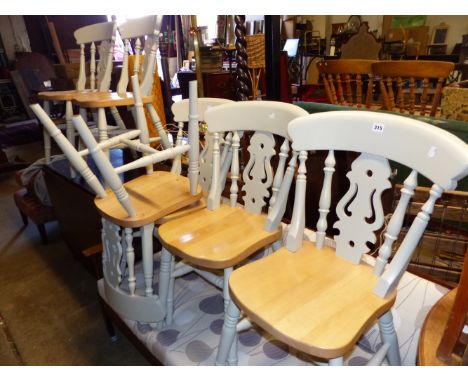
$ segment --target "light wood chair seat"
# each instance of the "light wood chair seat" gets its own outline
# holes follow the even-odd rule
[[[129,194],[130,200],[136,211],[135,216],[129,217],[127,211],[123,208],[112,190],[108,189],[106,191],[108,195],[105,199],[99,198],[95,198],[95,204],[101,214],[107,219],[115,224],[128,228],[140,227],[147,224],[152,223],[164,216],[190,205],[203,197],[201,186],[199,186],[196,194],[192,195],[190,191],[188,178],[168,172],[162,171],[158,171],[148,175],[143,175],[124,184],[125,188]]]
[[[345,353],[353,347],[360,336],[379,317],[393,305],[397,293],[393,292],[386,298],[381,298],[372,293],[378,278],[372,274],[373,268],[366,264],[355,265],[335,255],[334,249],[327,247],[318,250],[312,242],[304,242],[303,247],[295,253],[289,251],[284,247],[270,255],[237,269],[231,276],[229,283],[232,298],[244,312],[258,324],[286,344],[320,358],[334,358]]]
[[[188,206],[168,215],[164,216],[155,222],[155,225],[158,226],[168,222],[182,217],[192,213],[203,209],[206,208],[206,194],[204,197]]]
[[[72,101],[76,97],[78,97],[83,94],[91,94],[98,93],[97,90],[93,90],[87,89],[81,90],[71,89],[73,90],[55,91],[50,91],[42,92],[38,93],[38,97],[43,100],[56,101]]]
[[[239,207],[233,207],[223,204],[218,209],[213,211],[206,209],[201,210],[162,225],[159,229],[159,233],[163,246],[169,250],[172,254],[177,255],[195,265],[215,269],[222,269],[233,266],[259,250],[281,239],[282,232],[281,227],[269,232],[264,229],[266,216],[254,214]]]
[[[102,92],[89,92],[87,93],[77,93],[72,97],[72,101],[76,104],[83,108],[104,108],[122,106],[132,106],[136,103],[132,92],[127,92],[124,94],[119,94],[115,92],[110,93]],[[142,100],[143,104],[148,104],[153,102],[155,98],[151,95],[147,96],[142,96]]]

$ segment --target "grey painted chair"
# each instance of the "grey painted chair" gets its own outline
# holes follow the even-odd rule
[[[269,256],[236,269],[230,276],[229,289],[232,300],[227,308],[217,360],[217,364],[226,365],[236,343],[236,327],[240,309],[252,321],[281,341],[320,360],[328,360],[330,365],[339,365],[365,331],[378,319],[382,345],[369,364],[381,364],[386,357],[390,365],[400,365],[400,356],[391,310],[396,298],[396,288],[428,223],[436,201],[443,191],[456,188],[457,182],[468,174],[468,145],[454,135],[423,122],[400,116],[364,111],[339,111],[315,114],[292,121],[288,128],[294,150],[299,151],[299,165],[293,214],[283,247]],[[325,162],[324,181],[318,208],[320,214],[315,234],[306,241],[304,237],[306,168],[305,163],[309,150],[330,150]],[[334,150],[344,150],[360,153],[347,175],[351,186],[337,205],[338,221],[333,225],[340,232],[332,238],[326,237],[327,217],[330,207],[332,177],[335,165]],[[426,201],[419,212],[391,261],[392,247],[401,230],[406,209],[417,184],[418,173],[434,182]],[[383,191],[390,188],[390,160],[400,163],[412,169],[404,184],[399,202],[391,215],[384,216],[381,198]],[[371,244],[376,244],[376,233],[385,223],[386,229],[376,258],[368,256]]]
[[[161,258],[161,268],[170,274],[169,285],[166,277],[166,284],[160,281],[160,286],[167,295],[167,310],[166,323],[171,324],[173,317],[173,295],[174,279],[188,272],[194,271],[224,291],[225,307],[230,301],[227,284],[233,268],[251,256],[272,246],[282,239],[281,219],[285,210],[287,197],[294,174],[297,156],[292,153],[288,167],[287,162],[290,153],[287,125],[293,119],[307,114],[304,110],[294,105],[270,101],[253,101],[232,103],[215,107],[206,111],[205,116],[209,133],[213,134],[213,174],[207,200],[207,207],[183,217],[169,221],[159,227],[159,237],[163,247]],[[249,159],[242,174],[240,172],[239,158],[240,136],[247,132],[252,132],[248,145]],[[221,203],[221,195],[230,170],[230,203]],[[219,145],[221,133],[228,133],[225,140],[227,144],[221,152]],[[279,159],[275,174],[270,160],[277,155]],[[183,260],[175,265],[171,255],[179,257]],[[281,147],[276,153],[276,137]],[[243,186],[239,187],[241,181]]]

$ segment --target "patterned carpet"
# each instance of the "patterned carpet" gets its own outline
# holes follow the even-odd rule
[[[189,365],[214,365],[223,322],[223,299],[220,291],[193,272],[183,277],[176,279],[174,297],[175,304],[174,323],[160,330],[154,329],[150,324],[124,319],[127,325],[159,361],[166,365],[184,366]],[[402,365],[415,366],[416,356],[420,331],[424,321],[431,307],[446,293],[448,289],[406,272],[398,285],[397,299],[392,311],[399,342]],[[239,365],[250,365],[267,366],[280,365],[287,366],[314,365],[314,359],[276,340],[259,328],[255,327],[239,334],[238,347]],[[377,324],[366,332],[352,352],[345,357],[345,364],[360,366],[365,364],[382,345]],[[155,255],[155,271],[154,290],[158,289],[159,256]],[[103,279],[98,282],[98,292],[105,299]],[[136,268],[137,280],[141,280],[142,268]],[[371,264],[376,260],[368,256],[363,260]],[[137,282],[137,289],[144,287]]]

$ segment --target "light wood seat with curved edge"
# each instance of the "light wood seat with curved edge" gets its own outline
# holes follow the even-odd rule
[[[104,291],[105,301],[121,316],[129,319],[153,323],[161,323],[165,316],[165,305],[153,289],[153,239],[154,221],[163,216],[193,203],[202,197],[201,187],[197,183],[197,173],[189,170],[189,178],[167,172],[153,172],[153,164],[189,152],[191,169],[197,168],[198,152],[198,124],[196,120],[196,110],[191,109],[189,125],[189,144],[159,151],[144,144],[142,136],[148,133],[143,129],[130,131],[102,142],[98,143],[81,116],[73,116],[73,124],[88,148],[79,153],[53,123],[39,105],[33,105],[33,109],[38,117],[46,126],[71,163],[97,194],[95,204],[102,217],[103,279],[98,281],[98,288]],[[142,152],[143,156],[131,162],[114,169],[104,151],[119,144]],[[135,74],[132,79],[136,103],[135,118],[143,120],[136,126],[147,127],[138,86],[138,79]],[[141,278],[135,272],[135,252],[133,241],[136,235],[141,235],[141,252],[143,267]],[[105,184],[110,188],[105,190],[82,158],[86,154],[91,154]],[[146,174],[124,183],[120,180],[119,173],[146,166]]]
[[[372,71],[372,64],[376,62],[375,60],[361,59],[340,59],[336,60],[325,60],[319,61],[316,65],[323,81],[325,91],[330,103],[349,106],[366,109],[379,109],[380,105],[376,104],[373,100],[374,92],[374,75]]]
[[[292,148],[299,152],[299,163],[293,212],[283,248],[266,257],[238,268],[230,275],[229,288],[232,300],[227,309],[216,363],[222,365],[229,363],[229,354],[236,345],[236,327],[240,309],[253,322],[286,344],[309,354],[321,362],[325,359],[332,365],[341,365],[361,335],[378,319],[382,345],[370,361],[370,365],[379,365],[386,359],[391,366],[400,364],[399,348],[391,311],[396,295],[396,288],[427,225],[435,203],[445,189],[455,189],[457,182],[468,174],[468,145],[448,132],[433,128],[426,123],[401,116],[365,111],[335,111],[298,118],[290,123],[288,130],[293,143]],[[319,200],[317,230],[308,238],[304,238],[306,170],[307,151],[329,150],[325,161],[323,186]],[[336,206],[338,221],[332,226],[340,232],[332,238],[327,237],[327,217],[331,203],[331,186],[335,163],[334,150],[360,152],[347,175],[351,186]],[[417,183],[418,173],[434,182],[427,199],[390,262],[393,245],[400,233],[407,207]],[[401,163],[412,169],[405,181],[400,199],[392,214],[385,216],[381,199],[383,192],[391,187],[389,179],[391,172],[389,160]],[[377,242],[377,232],[386,221],[382,244]],[[372,244],[381,245],[373,250],[379,254],[376,259],[369,256]]]
[[[104,22],[90,25],[77,29],[74,34],[77,44],[80,45],[80,56],[79,75],[75,89],[62,91],[50,91],[38,93],[38,97],[43,100],[44,109],[50,116],[50,102],[59,101],[65,102],[65,113],[66,135],[70,142],[74,142],[75,134],[71,119],[73,115],[73,109],[72,102],[73,98],[80,94],[97,92],[107,93],[110,87],[112,68],[113,48],[117,26],[115,22]],[[50,160],[51,150],[51,142],[46,129],[44,129],[44,155],[47,164]],[[89,82],[89,88],[86,88],[87,80],[86,76],[85,47],[88,43],[90,47]],[[96,66],[96,43],[100,43],[98,48],[99,58],[98,64]]]
[[[271,101],[250,101],[221,105],[206,111],[205,118],[208,125],[208,132],[213,135],[213,173],[206,208],[161,225],[158,230],[160,242],[163,246],[161,258],[161,266],[169,267],[164,263],[172,261],[170,271],[170,285],[160,283],[160,287],[168,288],[166,325],[172,323],[174,279],[190,271],[194,271],[216,286],[223,290],[224,303],[226,307],[230,299],[227,288],[229,276],[235,266],[260,251],[265,250],[282,239],[282,230],[280,223],[286,207],[286,200],[295,170],[296,155],[292,154],[288,167],[287,162],[289,155],[289,139],[286,129],[287,124],[296,117],[307,115],[295,105]],[[248,149],[250,157],[242,175],[239,172],[239,130],[243,133],[251,132]],[[221,162],[224,155],[220,154],[219,145],[220,133],[230,133],[229,159]],[[229,205],[221,203],[221,195],[229,167],[231,180]],[[279,158],[278,167],[274,175],[270,160],[277,154]],[[183,260],[175,265],[170,255],[176,255]],[[275,151],[276,137],[281,145],[279,153]],[[237,184],[239,179],[244,182],[240,192]],[[269,209],[269,221],[266,215],[261,213]],[[238,204],[238,197],[242,195],[243,203]],[[219,274],[219,269],[223,271],[222,278]]]
[[[440,116],[440,105],[442,90],[446,80],[451,72],[454,68],[454,64],[449,62],[416,60],[410,60],[408,61],[381,61],[372,64],[372,70],[374,74],[378,78],[382,99],[383,106],[387,110],[407,114],[427,115],[433,117]]]

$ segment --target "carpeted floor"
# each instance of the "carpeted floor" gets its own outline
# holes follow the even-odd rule
[[[12,194],[18,187],[14,179],[14,173],[0,174],[0,358],[0,365],[18,365],[22,362],[26,365],[147,365],[146,361],[122,335],[117,342],[111,342],[107,334],[96,296],[96,281],[72,255],[61,238],[57,223],[48,223],[47,228],[50,241],[49,245],[43,245],[35,226],[31,223],[25,228],[14,204]],[[42,142],[35,145],[27,145],[28,155],[39,157],[42,152]]]

